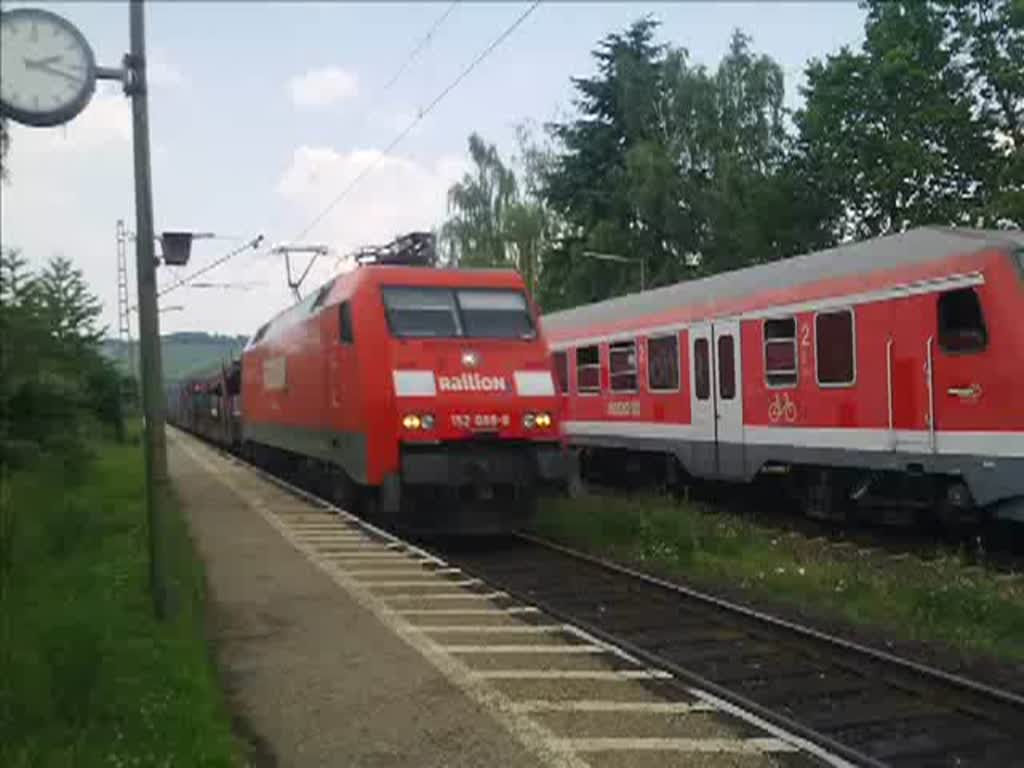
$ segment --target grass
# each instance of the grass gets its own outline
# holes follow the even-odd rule
[[[202,629],[202,579],[184,523],[172,501],[168,499],[165,537],[176,608],[173,618],[162,623],[154,619],[148,588],[147,542],[143,495],[142,457],[138,444],[96,444],[94,459],[85,463],[56,461],[4,477],[0,494],[0,765],[10,768],[45,766],[235,766],[239,761],[229,719]]]
[[[535,526],[538,534],[577,548],[624,562],[651,573],[683,579],[705,588],[724,587],[745,597],[774,600],[827,620],[840,619],[897,639],[938,643],[968,655],[979,654],[1015,662],[1024,661],[1024,583],[966,570],[959,558],[951,557],[928,563],[913,558],[897,561],[836,548],[802,537],[789,537],[751,521],[663,498],[589,497],[575,500],[558,498],[543,501]]]

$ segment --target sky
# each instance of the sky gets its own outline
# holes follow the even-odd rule
[[[662,23],[658,39],[687,49],[693,61],[714,67],[724,53],[734,27],[752,35],[754,48],[775,58],[785,70],[788,106],[800,105],[799,86],[806,61],[862,41],[864,13],[853,2],[542,3],[501,45],[452,90],[389,153],[384,151],[465,67],[525,11],[529,3],[345,3],[151,2],[146,7],[153,190],[156,229],[213,232],[218,238],[196,241],[187,268],[159,267],[158,282],[166,287],[260,234],[266,243],[326,244],[331,254],[317,261],[303,288],[306,294],[337,271],[352,268],[343,256],[361,245],[384,243],[406,231],[432,229],[444,220],[446,191],[468,168],[466,137],[475,130],[508,157],[516,152],[515,127],[523,122],[540,125],[573,114],[571,78],[593,73],[591,51],[602,37],[649,13]],[[116,221],[121,218],[134,230],[130,104],[118,85],[101,82],[90,105],[68,125],[45,129],[11,125],[10,182],[0,187],[0,240],[38,266],[58,253],[72,260],[104,303],[103,323],[117,335]],[[294,300],[286,284],[284,260],[266,247],[242,252],[201,278],[215,287],[177,289],[161,297],[161,333],[190,330],[247,335]],[[91,42],[99,65],[118,66],[128,46],[128,3],[4,3],[4,8],[43,7],[69,18]],[[439,17],[451,10],[415,58],[408,58]],[[129,249],[130,293],[135,304],[134,249]],[[320,214],[364,171],[364,175],[325,216]]]

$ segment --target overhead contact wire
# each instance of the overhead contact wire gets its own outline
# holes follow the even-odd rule
[[[434,34],[458,4],[459,0],[455,0],[447,8],[440,17],[436,20],[432,26],[407,57],[399,68],[382,89],[382,93],[388,91],[400,77],[411,63],[432,39]]]

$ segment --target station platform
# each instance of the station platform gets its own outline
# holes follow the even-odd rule
[[[206,570],[208,629],[239,733],[251,745],[250,766],[563,766],[567,768],[623,768],[627,766],[768,768],[775,766],[846,765],[700,691],[675,686],[667,673],[653,669],[484,585],[429,555],[365,530],[352,520],[299,497],[232,458],[179,431],[167,429],[170,476]]]
[[[244,495],[218,479],[233,468],[227,460],[184,433],[168,431],[168,459],[171,478],[206,570],[208,629],[241,734],[250,740],[253,751],[247,763],[254,766],[543,766],[500,724],[311,563],[255,512]],[[278,508],[302,506],[301,501],[237,466],[231,481],[244,492]]]

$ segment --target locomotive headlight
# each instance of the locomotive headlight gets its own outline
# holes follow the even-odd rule
[[[421,423],[420,425],[422,429],[429,430],[433,428],[435,423],[435,419],[433,414],[423,414],[420,419]]]
[[[535,414],[531,413],[526,413],[523,417],[523,424],[524,428],[528,429],[532,429],[536,424],[536,418]]]
[[[408,414],[402,420],[403,425],[406,429],[413,430],[420,428],[421,424],[421,420],[419,416],[414,414]]]
[[[540,428],[549,428],[552,424],[552,420],[551,415],[545,412],[537,413],[535,419],[536,426]]]

